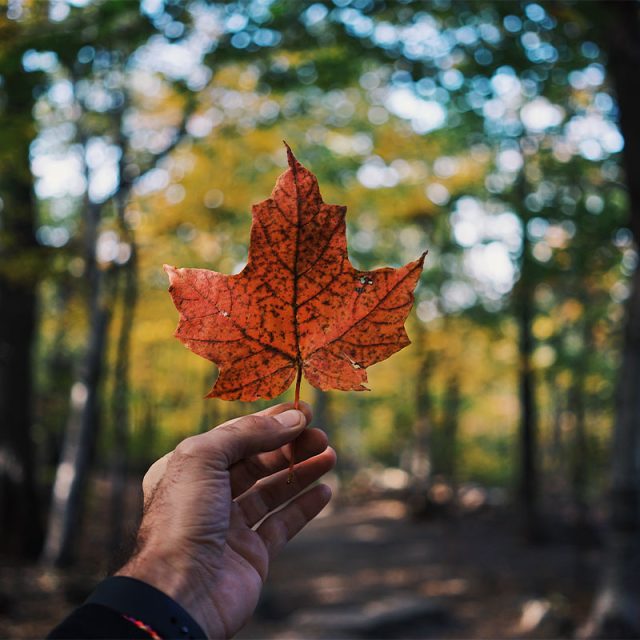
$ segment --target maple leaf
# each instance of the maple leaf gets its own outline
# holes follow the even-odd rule
[[[225,275],[205,269],[165,267],[170,280],[170,293],[181,317],[174,335],[195,353],[216,363],[219,368],[219,376],[208,397],[248,401],[273,398],[286,390],[297,376],[296,401],[302,376],[319,389],[366,390],[367,367],[386,358],[410,343],[403,324],[413,304],[413,292],[422,270],[425,255],[403,267],[361,271],[354,268],[348,260],[345,230],[345,206],[324,204],[316,177],[299,163],[287,145],[289,169],[280,176],[270,198],[253,206],[248,263],[238,275]]]

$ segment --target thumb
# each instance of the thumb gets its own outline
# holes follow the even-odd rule
[[[305,427],[307,420],[304,413],[294,408],[271,416],[253,414],[219,426],[206,433],[186,439],[176,447],[176,453],[192,457],[203,458],[218,469],[227,469],[236,462],[256,454],[275,450],[298,437]]]

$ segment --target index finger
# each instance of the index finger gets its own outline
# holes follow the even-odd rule
[[[172,450],[153,463],[146,473],[143,479],[143,491],[146,496],[151,496],[155,487],[162,477],[175,450]],[[268,407],[251,415],[262,416],[273,416],[293,408],[295,403],[287,402]],[[312,413],[310,405],[303,401],[299,401],[299,409],[305,416],[307,425],[311,422],[312,417]],[[235,424],[248,416],[239,416],[211,429]]]

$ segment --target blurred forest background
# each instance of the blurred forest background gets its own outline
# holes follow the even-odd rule
[[[466,596],[480,608],[508,575],[506,593],[524,598],[495,605],[504,617],[511,612],[521,625],[510,632],[488,604],[468,626],[439,627],[439,637],[543,636],[640,637],[640,297],[636,242],[640,228],[640,27],[638,2],[294,0],[0,0],[0,635],[38,636],[85,592],[128,537],[140,501],[135,489],[148,465],[186,436],[262,406],[202,399],[216,377],[214,365],[187,352],[172,336],[178,317],[168,294],[163,262],[238,273],[247,257],[251,204],[266,198],[287,163],[282,138],[318,177],[325,202],[346,204],[350,258],[358,268],[400,265],[430,250],[407,329],[414,344],[370,371],[370,393],[321,393],[305,385],[302,393],[339,452],[336,509],[311,534],[327,546],[325,562],[349,562],[336,537],[361,523],[345,519],[331,538],[331,520],[376,498],[384,515],[388,545],[403,544],[402,531],[429,555],[456,539],[469,553],[469,568],[512,560],[494,582],[481,580]],[[375,637],[428,637],[430,626],[401,627],[397,606],[387,605],[384,632],[366,627]],[[381,561],[379,539],[362,559],[372,569]],[[311,634],[311,613],[290,633]],[[302,559],[291,569],[308,592]],[[428,596],[426,572],[410,589]],[[335,625],[321,637],[353,637]],[[376,541],[360,527],[359,550]],[[439,593],[464,598],[464,587]],[[549,576],[528,582],[545,568]]]

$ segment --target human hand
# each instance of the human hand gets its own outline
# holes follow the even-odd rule
[[[209,638],[230,638],[245,624],[255,608],[270,562],[282,547],[326,506],[330,498],[330,488],[321,484],[299,496],[299,492],[335,466],[335,452],[327,446],[326,434],[317,429],[304,429],[311,418],[309,406],[301,402],[301,411],[293,410],[291,404],[281,404],[255,414],[232,420],[210,431],[184,440],[171,452],[152,465],[143,480],[144,513],[138,536],[136,554],[117,574],[142,580],[161,590],[183,606],[201,626]],[[287,484],[290,444],[294,440],[297,464],[293,483]],[[295,496],[294,500],[276,514],[268,514]]]

